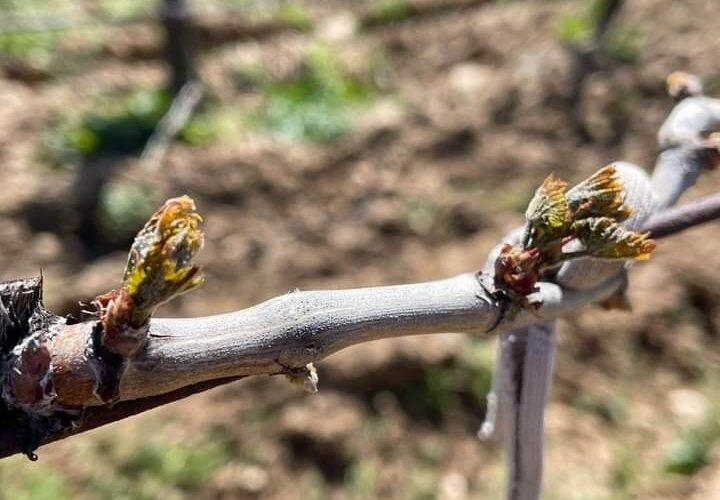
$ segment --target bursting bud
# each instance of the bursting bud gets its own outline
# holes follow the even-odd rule
[[[124,357],[132,355],[144,343],[149,319],[157,307],[177,296],[193,289],[202,283],[203,278],[198,267],[191,262],[203,245],[203,236],[200,226],[202,219],[197,212],[193,200],[187,196],[169,199],[151,218],[137,235],[131,248],[121,288],[97,297],[93,303],[98,311],[102,328],[102,343],[109,350]]]

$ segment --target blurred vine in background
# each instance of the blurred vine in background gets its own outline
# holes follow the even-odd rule
[[[597,25],[601,22],[608,0],[592,0],[584,2],[583,8],[578,12],[564,15],[559,21],[556,28],[556,36],[563,42],[573,44],[585,44],[590,40],[596,30]],[[617,61],[629,64],[637,63],[641,55],[640,38],[641,34],[636,27],[627,25],[613,25],[608,28],[604,43],[607,54]]]
[[[59,116],[44,139],[44,154],[52,165],[68,167],[76,166],[80,161],[91,156],[114,156],[135,154],[141,151],[155,130],[158,123],[172,104],[172,95],[165,89],[132,91],[128,94],[110,95],[99,99],[91,112],[78,116]],[[206,143],[214,139],[213,122],[207,118],[212,111],[208,108],[205,112],[191,118],[179,133],[179,140],[194,145]]]

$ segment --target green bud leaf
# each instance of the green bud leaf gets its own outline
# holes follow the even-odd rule
[[[536,191],[528,206],[525,216],[528,222],[528,232],[526,238],[526,246],[541,246],[549,242],[564,237],[571,220],[569,206],[565,195],[566,183],[550,174]]]
[[[135,352],[143,342],[146,334],[148,320],[158,306],[200,285],[203,279],[197,266],[192,265],[192,260],[203,245],[203,236],[200,229],[201,217],[197,214],[193,200],[185,195],[167,201],[150,219],[136,237],[130,251],[121,289],[112,291],[97,297],[93,302],[98,312],[103,329],[102,341],[108,349],[121,355],[128,356]]]
[[[203,245],[203,235],[199,228],[202,219],[196,210],[193,200],[185,195],[167,201],[150,219],[136,237],[130,251],[127,265],[124,274],[124,288],[133,300],[136,308],[132,323],[136,325],[143,320],[143,316],[148,317],[157,306],[200,285],[203,280],[198,267],[191,265],[191,261]]]
[[[575,221],[572,226],[572,231],[583,244],[589,254],[594,257],[612,259],[628,259],[647,260],[656,246],[655,240],[650,239],[648,235],[627,230],[621,227],[614,219],[607,217],[593,217]]]
[[[615,167],[610,165],[605,167],[584,181],[569,190],[567,194],[567,201],[574,220],[590,217],[609,217],[618,221],[623,221],[629,217],[632,210],[624,205],[625,191],[621,182],[618,178]]]

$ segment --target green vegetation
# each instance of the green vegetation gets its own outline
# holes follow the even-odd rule
[[[241,14],[244,19],[255,22],[272,22],[274,21],[283,23],[290,27],[300,31],[308,31],[312,29],[314,22],[311,12],[301,2],[294,0],[281,0],[269,2],[246,0],[227,0],[226,5],[230,6]]]
[[[182,489],[192,490],[200,488],[209,478],[212,472],[225,461],[226,452],[216,445],[210,444],[203,446],[188,446],[180,444],[156,443],[150,443],[136,450],[119,468],[119,473],[131,480],[151,478],[165,484],[171,484]]]
[[[102,11],[104,15],[113,19],[122,19],[131,18],[142,14],[149,13],[154,14],[160,5],[159,1],[136,0],[110,1],[99,0],[95,2],[98,8]]]
[[[83,115],[69,118],[63,117],[51,130],[46,138],[45,144],[51,160],[59,164],[77,163],[79,158],[95,155],[126,155],[139,153],[155,130],[159,121],[168,110],[172,102],[172,95],[164,89],[136,91],[105,96],[99,99],[91,112]],[[179,134],[179,139],[191,145],[203,144],[215,138],[214,122],[209,116],[213,110],[209,109],[203,113],[193,116]]]
[[[486,396],[491,386],[492,376],[492,348],[486,343],[468,341],[461,355],[447,364],[430,366],[419,381],[406,387],[397,395],[400,402],[410,413],[425,417],[434,422],[440,422],[447,413],[462,410],[465,404],[477,411],[485,410]]]
[[[200,491],[205,489],[216,470],[230,460],[232,451],[224,441],[208,437],[200,443],[177,442],[156,436],[141,443],[134,442],[132,450],[128,450],[116,435],[108,433],[93,440],[94,446],[76,449],[66,466],[57,471],[42,462],[32,463],[21,457],[7,459],[0,462],[0,481],[2,485],[2,498],[17,500],[58,500],[108,498],[115,500],[153,500],[157,498],[176,500],[187,498],[196,498]]]
[[[689,475],[698,471],[708,463],[709,443],[704,442],[696,436],[688,435],[673,442],[667,452],[666,459],[665,470],[673,473]]]
[[[229,117],[222,110],[215,107],[209,106],[208,109],[193,116],[185,125],[179,134],[179,138],[182,142],[191,146],[199,146],[209,144],[222,135],[225,135],[225,130],[229,128],[231,134],[233,130],[232,127],[228,127],[225,119]]]
[[[561,41],[569,43],[579,44],[589,41],[603,11],[605,0],[593,0],[586,4],[585,9],[579,13],[566,15],[561,18],[556,28],[556,34]],[[636,63],[640,56],[640,33],[635,27],[618,26],[616,21],[609,29],[606,38],[606,50],[609,55],[620,62],[629,63]]]
[[[564,42],[573,43],[581,43],[588,39],[592,31],[592,23],[586,14],[577,14],[573,15],[565,15],[559,22],[556,29],[557,36]]]
[[[412,476],[410,487],[412,494],[411,498],[418,500],[435,500],[437,497],[438,472],[436,470],[428,469],[423,469],[415,472]]]
[[[117,499],[148,500],[159,498],[187,498],[204,488],[214,472],[229,460],[230,450],[220,442],[211,440],[202,444],[171,442],[161,439],[154,439],[140,445],[129,454],[124,456],[110,443],[101,444],[97,451],[113,464],[110,473],[89,478],[91,482],[87,487],[100,497]]]
[[[56,45],[60,37],[60,33],[55,31],[37,31],[39,32],[15,33],[0,33],[0,54],[6,55],[33,62],[48,59],[52,47]]]
[[[410,198],[405,201],[402,214],[402,223],[412,232],[419,234],[427,234],[435,224],[440,214],[440,207],[432,200],[428,198]]]
[[[680,430],[680,434],[670,445],[666,452],[663,468],[666,472],[678,474],[689,475],[696,473],[709,463],[711,451],[720,438],[720,420],[712,413],[705,421],[695,426]]]
[[[126,95],[109,96],[100,100],[90,113],[58,124],[50,133],[47,143],[57,157],[66,157],[72,154],[86,156],[97,154],[119,155],[137,153],[151,136],[157,124],[171,104],[171,97],[166,91],[144,90]]]
[[[239,65],[228,70],[228,76],[233,82],[234,86],[238,89],[246,91],[256,90],[262,87],[263,84],[267,84],[267,76],[263,68],[260,64],[249,64],[247,65]]]
[[[626,419],[626,412],[622,404],[618,399],[612,398],[599,398],[585,392],[580,392],[569,402],[574,408],[597,416],[603,419],[611,426],[618,425]]]
[[[153,212],[156,206],[156,201],[150,186],[126,183],[112,183],[105,186],[101,194],[99,211],[98,215],[100,224],[109,239],[116,239],[122,243],[136,233]]]
[[[407,0],[380,0],[372,3],[365,22],[366,25],[376,25],[397,22],[407,19],[413,14],[413,9]]]
[[[300,76],[287,81],[271,81],[259,70],[237,77],[257,88],[264,98],[263,103],[257,110],[243,113],[237,110],[219,108],[209,103],[201,112],[194,115],[179,133],[178,139],[190,145],[208,144],[226,131],[236,132],[243,119],[278,137],[293,141],[323,142],[340,137],[352,128],[351,113],[372,98],[374,90],[371,84],[352,75],[339,66],[329,49],[321,47],[310,51]],[[141,150],[172,103],[171,95],[164,90],[155,89],[118,93],[100,98],[91,112],[75,117],[62,117],[47,136],[45,143],[50,160],[57,165],[77,164],[83,158],[91,156],[137,154]]]
[[[310,14],[301,4],[288,1],[280,4],[277,8],[275,15],[280,21],[295,29],[302,31],[309,31],[313,26],[313,21]]]
[[[633,27],[620,27],[610,31],[607,41],[607,51],[612,57],[621,62],[631,64],[637,62],[641,56],[640,41],[640,34],[639,30]]]
[[[614,455],[614,460],[610,467],[610,481],[613,488],[619,491],[625,492],[629,490],[639,474],[641,466],[636,455],[636,450],[626,446],[622,446],[617,449]]]
[[[348,471],[347,476],[345,481],[353,498],[368,499],[376,498],[375,490],[378,477],[380,473],[380,468],[378,463],[373,460],[360,460],[352,464]]]
[[[17,16],[23,22],[18,22],[17,31],[0,32],[0,54],[17,58],[27,64],[45,67],[62,58],[63,65],[53,69],[53,74],[66,68],[69,56],[73,58],[79,54],[70,54],[58,50],[60,43],[69,37],[73,38],[72,51],[81,46],[80,51],[96,50],[110,30],[110,26],[92,23],[92,19],[83,15],[83,9],[71,0],[0,0],[0,11],[9,14],[10,26],[13,27],[12,16]],[[94,7],[105,15],[112,18],[127,17],[147,10],[147,3],[140,0],[130,0],[122,2],[104,1],[94,3]],[[68,16],[68,22],[65,26],[62,18],[58,24],[52,25],[57,19],[52,15],[57,12],[61,12],[63,16]],[[43,23],[50,23],[47,27],[43,27]],[[62,52],[62,57],[56,57]],[[24,26],[30,24],[29,29]]]
[[[253,123],[279,137],[292,141],[302,141],[319,142],[333,140],[348,132],[352,127],[351,112],[369,101],[373,94],[372,86],[368,83],[350,75],[340,67],[328,48],[319,47],[310,52],[305,63],[305,67],[298,77],[289,81],[277,82],[267,81],[261,82],[261,91],[264,96],[264,103],[252,118]]]
[[[24,461],[13,463],[4,460],[0,465],[0,483],[2,483],[2,494],[4,498],[19,500],[70,500],[72,496],[62,475],[58,474],[42,464],[35,464]]]

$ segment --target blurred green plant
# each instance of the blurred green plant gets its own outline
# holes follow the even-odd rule
[[[99,154],[121,155],[138,152],[151,136],[157,124],[171,104],[171,95],[163,90],[144,90],[124,95],[109,96],[99,101],[92,112],[74,119],[62,121],[51,130],[46,142],[48,147],[55,153],[65,157],[69,154],[77,154],[84,156]]]
[[[61,165],[76,164],[83,158],[93,155],[119,155],[136,154],[143,148],[155,130],[158,123],[172,104],[172,95],[164,89],[134,91],[127,94],[111,95],[101,98],[90,113],[70,118],[63,117],[54,125],[45,137],[44,144],[47,155],[52,163]],[[191,145],[205,144],[213,140],[216,134],[215,121],[213,117],[214,109],[210,106],[203,112],[193,116],[185,125],[178,135],[179,140]]]
[[[68,27],[59,26],[55,27],[49,26],[43,29],[43,20],[52,12],[66,12],[79,13],[83,10],[73,0],[0,0],[0,12],[8,14],[8,19],[11,30],[0,34],[0,55],[10,56],[16,58],[29,65],[36,66],[52,66],[52,73],[62,72],[70,68],[82,67],[80,58],[86,58],[88,52],[96,52],[112,29],[107,26],[89,24],[81,26],[82,29],[75,29],[71,20]],[[125,2],[101,1],[93,2],[95,8],[110,17],[117,18],[116,11],[122,10],[128,12],[133,7],[136,14],[140,6],[148,3],[141,0],[129,0]],[[72,51],[58,50],[60,43],[72,38]],[[13,16],[17,16],[24,21],[19,23],[16,32],[11,32],[13,24]],[[28,21],[32,25],[36,21],[39,26],[23,27]]]
[[[402,389],[397,395],[399,401],[409,412],[426,418],[433,422],[441,422],[447,414],[468,407],[480,413],[486,410],[486,394],[490,389],[492,381],[492,350],[487,343],[468,341],[461,354],[446,364],[430,366],[420,380]]]
[[[625,492],[629,490],[639,475],[641,469],[636,449],[624,445],[624,444],[616,448],[613,461],[610,467],[609,475],[611,484],[614,489],[620,491]]]
[[[377,497],[375,490],[380,471],[380,468],[376,460],[362,459],[353,463],[347,472],[347,476],[345,481],[353,498],[364,499],[371,499]]]
[[[191,146],[202,146],[213,142],[220,134],[223,127],[222,118],[222,112],[216,109],[209,109],[205,112],[201,113],[190,119],[180,132],[178,138],[183,142]]]
[[[631,64],[638,62],[641,54],[640,41],[640,32],[637,28],[625,26],[616,28],[610,31],[607,40],[607,51],[612,57],[621,62]]]
[[[412,474],[409,486],[410,494],[410,498],[417,500],[434,500],[438,498],[438,489],[439,475],[436,467],[417,466]]]
[[[106,454],[106,460],[111,460],[114,464],[109,474],[93,477],[87,487],[103,498],[142,500],[152,500],[158,498],[178,499],[192,497],[204,487],[217,469],[231,459],[231,451],[221,443],[212,440],[198,445],[167,441],[163,439],[154,439],[140,446],[128,455],[123,456],[112,446],[105,446],[99,451]]]
[[[666,455],[666,462],[664,467],[667,472],[679,474],[689,475],[693,474],[708,464],[709,443],[704,442],[696,436],[688,435],[674,441],[670,446]]]
[[[414,198],[409,198],[405,201],[401,217],[403,225],[407,227],[412,233],[424,235],[428,233],[437,221],[440,215],[440,208],[436,202],[429,198],[412,197]]]
[[[248,21],[257,22],[279,22],[297,30],[305,32],[311,30],[314,24],[312,13],[307,9],[303,3],[296,0],[279,0],[269,1],[247,0],[225,0],[225,5],[229,6],[241,13],[243,18]]]
[[[556,27],[556,33],[561,41],[571,43],[580,43],[586,40],[590,35],[592,31],[592,23],[588,18],[587,14],[568,14],[561,18]]]
[[[686,475],[691,475],[697,472],[709,463],[711,451],[720,439],[720,419],[712,413],[700,424],[681,430],[678,437],[670,444],[665,454],[663,465],[663,470],[672,473]]]
[[[264,96],[264,103],[252,117],[252,122],[279,137],[292,141],[320,142],[333,140],[347,133],[352,127],[351,112],[369,101],[374,94],[372,85],[345,72],[332,55],[330,49],[325,47],[317,47],[309,53],[303,70],[299,76],[289,81],[278,82],[264,81],[261,85],[261,91]]]
[[[37,32],[17,33],[0,33],[0,54],[15,57],[26,61],[35,62],[43,62],[49,58],[52,48],[56,45],[61,35],[58,31],[35,31]]]
[[[182,489],[191,490],[197,489],[204,485],[214,470],[224,463],[227,458],[227,451],[221,447],[212,443],[199,446],[188,446],[181,444],[157,443],[149,443],[134,452],[119,468],[120,473],[128,478],[133,479],[141,478],[145,476],[152,476],[167,484],[172,484]]]
[[[100,206],[98,212],[100,226],[108,239],[123,242],[137,232],[153,212],[156,206],[156,200],[151,188],[147,185],[127,183],[111,183],[104,186],[100,196]]]
[[[17,500],[69,500],[73,498],[63,476],[43,465],[24,462],[3,461],[0,465],[0,478],[2,498]]]
[[[413,9],[407,0],[379,0],[372,3],[365,21],[365,25],[376,25],[397,22],[407,19],[413,14]]]
[[[312,17],[302,4],[290,1],[286,1],[278,5],[276,9],[275,15],[280,21],[297,30],[305,32],[313,28],[313,21]]]
[[[259,64],[244,64],[228,69],[228,76],[233,82],[235,87],[240,90],[247,91],[254,91],[260,88],[269,81],[264,68]]]
[[[611,398],[599,398],[586,392],[579,392],[574,398],[570,400],[570,405],[574,408],[597,416],[601,418],[610,425],[613,426],[621,424],[626,419],[626,411],[622,403],[619,399]]]
[[[593,0],[586,2],[585,9],[578,13],[568,14],[560,19],[555,29],[557,37],[563,42],[575,44],[581,44],[587,42],[590,38],[603,13],[605,0]],[[641,51],[640,46],[640,33],[637,28],[630,26],[618,26],[612,25],[607,32],[605,49],[611,57],[621,62],[631,64],[639,60]]]
[[[134,0],[110,1],[96,0],[94,3],[96,8],[102,11],[104,15],[113,19],[125,19],[144,14],[156,14],[160,1]]]

